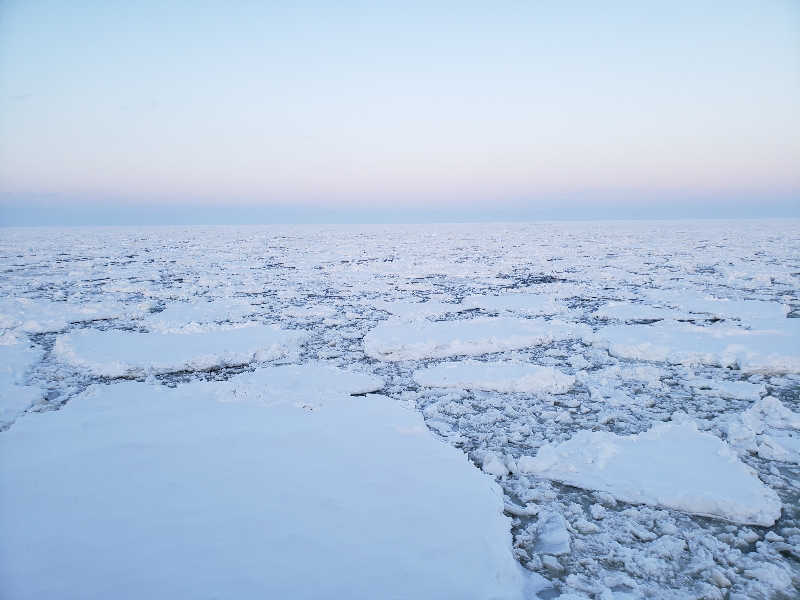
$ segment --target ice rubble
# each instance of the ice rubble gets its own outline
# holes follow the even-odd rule
[[[90,388],[59,411],[28,415],[0,437],[0,528],[0,586],[6,596],[16,598],[268,597],[275,598],[376,598],[388,595],[404,598],[521,598],[528,578],[513,558],[501,492],[495,483],[474,469],[462,453],[432,437],[419,414],[384,396],[346,396],[374,386],[370,377],[334,376],[332,390],[323,391],[334,371],[312,365],[303,372],[279,368],[260,371],[258,379],[273,383],[274,402],[243,402],[227,387],[212,383],[189,384],[175,389],[132,382]],[[323,394],[323,406],[312,412],[281,402],[285,389],[316,404]]]
[[[269,326],[252,325],[220,330],[205,331],[198,333],[134,333],[118,330],[79,330],[59,336],[55,342],[54,353],[60,360],[77,367],[86,369],[95,375],[112,378],[193,370],[202,370],[225,366],[243,365],[256,360],[272,360],[294,352],[307,337],[303,331],[283,330]]]
[[[749,373],[800,373],[800,319],[783,318],[778,320],[762,320],[760,329],[749,329],[721,324],[702,326],[685,323],[663,322],[651,325],[608,326],[600,329],[595,336],[597,343],[608,348],[609,353],[618,357],[640,360],[667,362],[674,364],[697,365],[701,364],[737,368]]]
[[[614,319],[624,321],[644,321],[670,319],[677,319],[684,314],[674,309],[640,303],[616,302],[612,302],[599,308],[594,312],[594,316],[606,320]]]
[[[732,522],[770,526],[780,517],[781,503],[776,493],[761,482],[753,471],[739,460],[730,447],[714,435],[699,431],[694,423],[688,420],[678,423],[662,423],[641,434],[624,436],[602,431],[580,431],[569,440],[559,444],[547,444],[541,447],[535,457],[526,457],[517,462],[521,471],[589,490],[606,491],[621,501],[671,508],[694,514],[718,517]]]
[[[575,377],[564,373],[554,368],[515,362],[489,362],[467,360],[457,362],[445,363],[419,370],[414,373],[414,380],[422,386],[486,390],[502,392],[536,393],[541,392],[561,394],[569,390],[575,382]]]
[[[765,459],[800,464],[800,414],[789,410],[776,397],[766,396],[755,403],[747,410],[741,414],[721,419],[729,443],[737,449],[754,453]]]
[[[412,326],[398,319],[382,322],[364,337],[364,350],[367,355],[382,360],[395,361],[428,358],[440,358],[459,355],[475,355],[533,346],[559,340],[578,338],[589,335],[591,330],[587,326],[553,320],[498,317],[432,322],[423,319]]]
[[[43,396],[42,390],[36,386],[26,384],[25,377],[26,373],[35,362],[41,359],[42,351],[26,343],[8,339],[11,343],[6,344],[0,343],[0,429],[13,423],[15,419]]]

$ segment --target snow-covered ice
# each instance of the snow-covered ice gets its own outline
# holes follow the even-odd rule
[[[579,487],[608,492],[618,500],[673,508],[694,514],[713,516],[740,523],[770,526],[780,517],[781,503],[776,493],[762,483],[751,469],[742,463],[728,446],[714,435],[699,431],[692,422],[660,424],[641,434],[624,436],[598,431],[582,431],[566,442],[542,446],[534,458],[526,462],[525,472]]]
[[[420,385],[436,387],[446,387],[485,390],[491,390],[502,392],[537,393],[541,392],[561,394],[569,390],[575,382],[574,376],[568,375],[552,367],[544,367],[530,364],[510,362],[487,362],[467,360],[437,365],[414,372],[414,378]]]
[[[150,331],[163,332],[177,332],[189,330],[202,330],[212,324],[231,321],[235,322],[254,312],[254,307],[249,303],[240,299],[233,299],[228,298],[210,302],[206,301],[182,302],[171,303],[163,310],[148,317],[144,324]]]
[[[730,443],[741,450],[754,453],[765,459],[800,464],[800,413],[790,411],[778,398],[767,396],[756,402],[748,409],[739,415],[734,415],[721,419],[727,423],[722,427]]]
[[[0,298],[0,329],[17,329],[30,333],[38,333],[63,330],[72,323],[87,322],[141,314],[146,307],[139,305],[121,305],[113,302],[93,303],[84,303],[80,304],[42,300],[35,300],[18,297],[18,298]]]
[[[402,598],[522,598],[525,577],[513,557],[500,489],[471,466],[462,453],[433,438],[419,415],[382,396],[351,397],[342,393],[362,391],[360,381],[350,388],[339,379],[330,392],[320,392],[332,371],[313,367],[305,371],[309,401],[327,398],[324,408],[311,412],[280,403],[218,402],[214,383],[193,384],[174,389],[137,383],[92,387],[58,412],[27,415],[0,439],[0,522],[0,587],[7,598],[176,598],[180,597],[377,598],[387,595]],[[275,399],[299,381],[291,372],[266,369],[260,376],[266,381],[291,377],[277,386]]]
[[[506,317],[431,322],[424,320],[411,325],[399,320],[392,320],[381,323],[364,337],[365,354],[377,359],[394,361],[427,358],[440,358],[459,355],[478,355],[522,348],[549,343],[553,341],[580,337],[589,333],[588,327],[553,320],[533,319],[523,319]]]
[[[506,312],[534,316],[555,314],[566,311],[566,307],[560,304],[550,295],[538,293],[515,293],[500,295],[472,295],[463,299],[461,303],[462,309],[480,309],[491,312]]]
[[[192,371],[247,364],[255,360],[269,360],[279,358],[296,351],[298,346],[306,337],[302,332],[281,330],[275,327],[254,325],[229,329],[205,331],[197,333],[133,333],[116,330],[99,331],[95,330],[81,330],[62,335],[55,341],[55,353],[61,360],[75,366],[86,369],[96,375],[110,378],[135,376],[147,373],[157,374],[181,371]]]

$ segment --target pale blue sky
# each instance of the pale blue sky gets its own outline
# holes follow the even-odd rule
[[[145,2],[0,2],[0,223],[73,222],[287,221],[440,220],[598,216],[780,215],[800,214],[800,3],[795,0],[628,2],[465,2],[385,3]]]

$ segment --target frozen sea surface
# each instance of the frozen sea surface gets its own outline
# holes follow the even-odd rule
[[[800,221],[689,221],[652,223],[99,229],[4,229],[0,233],[0,594],[10,598],[235,596],[453,598],[795,598],[800,588]]]

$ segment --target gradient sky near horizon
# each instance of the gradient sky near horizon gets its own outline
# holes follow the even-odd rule
[[[180,221],[186,208],[210,222],[247,219],[249,209],[269,220],[270,209],[283,220],[314,220],[313,215],[398,216],[451,220],[493,218],[537,215],[688,216],[694,210],[746,216],[800,215],[800,2],[793,0],[626,2],[205,2],[35,2],[6,0],[0,4],[0,223]]]

